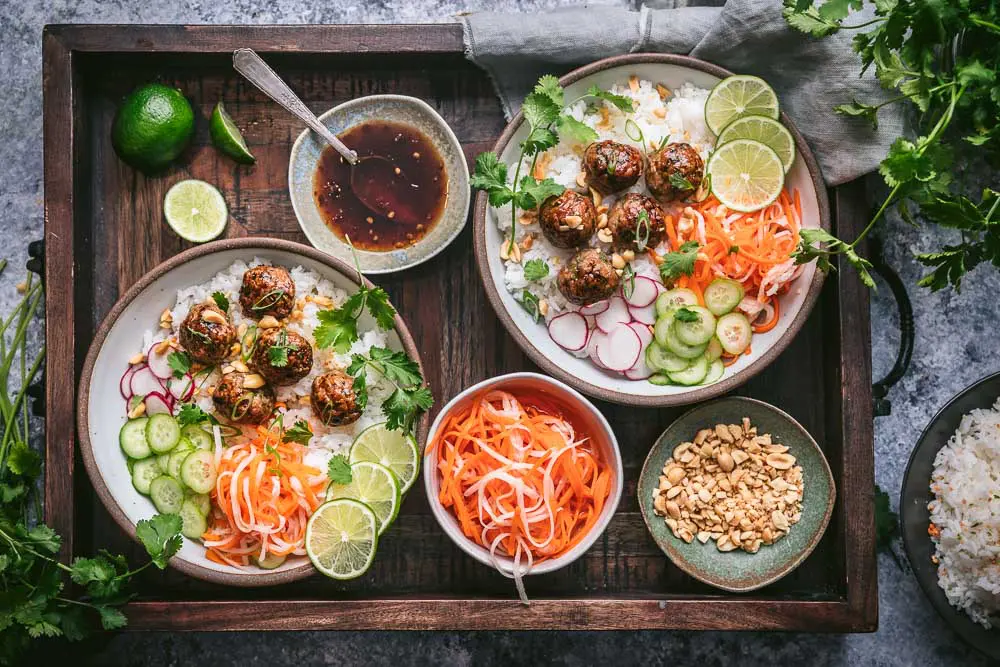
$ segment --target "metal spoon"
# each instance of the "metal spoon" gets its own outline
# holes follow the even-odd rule
[[[381,189],[377,184],[388,182],[392,179],[405,177],[392,162],[383,156],[376,155],[360,156],[348,147],[321,122],[274,71],[251,48],[241,48],[233,52],[233,67],[265,94],[301,120],[339,153],[351,166],[351,189],[364,206],[380,215],[387,215],[389,211],[385,199],[379,196]]]

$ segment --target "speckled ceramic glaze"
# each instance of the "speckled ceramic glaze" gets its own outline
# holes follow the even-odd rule
[[[643,518],[655,541],[676,566],[689,575],[705,583],[727,591],[744,592],[757,589],[779,580],[800,565],[819,542],[830,520],[835,500],[835,488],[830,468],[819,446],[804,428],[788,414],[764,402],[742,397],[728,397],[695,407],[672,423],[657,441],[648,456],[641,472],[637,494]],[[770,433],[775,443],[786,445],[803,470],[804,494],[801,520],[791,528],[788,534],[773,545],[761,547],[756,555],[739,550],[721,553],[711,541],[703,545],[695,539],[690,545],[674,536],[662,518],[653,512],[653,497],[664,463],[678,444],[692,439],[699,430],[720,424],[740,423],[742,417],[748,417],[761,434]]]
[[[375,95],[348,101],[317,117],[335,134],[339,134],[363,122],[376,119],[406,124],[416,128],[430,139],[441,155],[448,174],[447,200],[440,218],[427,234],[410,247],[384,252],[357,250],[362,272],[374,274],[399,271],[428,260],[446,247],[463,229],[467,219],[470,199],[468,167],[458,139],[446,123],[428,104],[417,98],[397,95]],[[326,145],[315,133],[307,129],[301,133],[293,146],[289,163],[289,193],[299,224],[314,247],[353,265],[350,248],[324,222],[313,196],[313,178],[321,154]]]

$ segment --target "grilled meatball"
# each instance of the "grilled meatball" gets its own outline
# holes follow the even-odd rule
[[[557,282],[560,292],[570,301],[576,304],[584,305],[608,298],[618,286],[619,278],[609,258],[598,249],[586,249],[580,251],[569,260],[559,272]]]
[[[247,375],[239,372],[233,372],[224,375],[215,388],[213,398],[216,409],[222,416],[233,422],[252,424],[258,424],[267,420],[273,411],[275,403],[275,394],[270,385],[265,385],[259,388],[251,389],[244,387],[244,381]]]
[[[589,240],[595,229],[597,216],[595,207],[591,198],[567,189],[560,195],[547,198],[540,208],[539,219],[542,232],[552,245],[561,248],[570,248],[585,244]]]
[[[317,417],[327,426],[341,426],[353,423],[359,419],[362,412],[357,403],[357,397],[353,388],[353,378],[340,371],[334,371],[315,378],[312,385],[311,394],[311,406]]]
[[[657,199],[667,202],[682,199],[694,194],[703,181],[704,163],[697,149],[686,143],[671,143],[649,155],[649,162],[645,175],[647,187]]]
[[[282,328],[271,328],[263,330],[258,339],[250,360],[251,369],[263,376],[268,382],[277,385],[292,385],[310,373],[313,363],[313,351],[308,341],[300,335]],[[283,357],[287,357],[282,365],[276,365],[274,361]]]
[[[244,315],[255,319],[270,315],[278,319],[286,318],[293,310],[295,298],[295,285],[289,273],[284,267],[261,265],[251,268],[244,273],[239,295],[239,299]]]
[[[662,209],[654,199],[639,193],[627,193],[614,203],[609,213],[608,226],[612,234],[615,246],[621,249],[629,249],[637,251],[658,246],[665,236],[665,217]],[[644,246],[639,245],[645,240]],[[645,223],[639,222],[644,219]]]
[[[599,192],[606,195],[624,190],[634,185],[643,173],[643,157],[639,150],[634,147],[608,140],[591,143],[585,150],[583,161],[588,184]]]
[[[217,364],[230,355],[232,344],[236,341],[237,333],[224,312],[213,303],[204,303],[193,306],[180,327],[179,336],[181,345],[192,359],[207,364]]]

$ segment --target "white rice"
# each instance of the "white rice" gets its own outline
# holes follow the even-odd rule
[[[294,385],[275,387],[277,400],[288,405],[283,422],[289,426],[300,418],[308,421],[314,433],[306,460],[309,464],[325,469],[329,458],[348,447],[356,435],[369,426],[384,421],[381,411],[382,401],[392,393],[393,385],[377,374],[368,374],[369,401],[360,419],[352,424],[340,427],[326,427],[318,420],[309,406],[301,403],[301,398],[310,394],[313,379],[333,369],[342,369],[349,365],[352,353],[367,353],[371,347],[386,347],[388,343],[387,333],[377,329],[365,331],[359,328],[360,337],[346,354],[338,354],[331,349],[313,348],[313,366],[310,373]],[[255,324],[254,319],[244,317],[238,303],[243,274],[251,267],[270,263],[258,257],[248,263],[237,261],[204,283],[178,290],[175,305],[171,311],[173,327],[169,334],[176,338],[181,324],[192,306],[212,300],[212,294],[218,290],[227,296],[231,305],[229,315],[234,326]],[[328,297],[337,308],[349,297],[348,293],[314,271],[297,266],[289,270],[295,286],[297,302],[308,295]],[[313,329],[320,324],[317,313],[325,308],[306,301],[302,307],[303,315],[301,320],[288,323],[288,330],[299,334],[314,344]],[[193,400],[206,412],[215,412],[210,391],[222,376],[216,369],[196,393]],[[161,328],[145,332],[141,351],[146,352],[152,344],[167,337],[169,333]]]
[[[647,151],[655,149],[666,136],[670,143],[681,142],[690,144],[706,159],[716,139],[704,122],[704,107],[709,91],[686,83],[661,100],[653,81],[640,80],[634,93],[627,84],[613,86],[611,92],[628,97],[635,102],[635,111],[627,115],[608,102],[578,101],[566,112],[597,131],[600,141],[609,139],[642,149],[640,145],[626,134],[625,126],[628,119],[633,120],[642,132]],[[531,248],[522,253],[521,262],[505,261],[505,286],[517,299],[523,298],[522,291],[530,285],[532,294],[549,302],[546,321],[563,311],[578,308],[568,302],[558,289],[556,277],[561,266],[575,251],[555,248],[538,231],[537,224],[527,228],[519,224],[516,239],[519,243],[530,232],[536,237]],[[575,178],[582,170],[582,158],[586,145],[563,140],[555,147],[546,152],[549,160],[544,171],[544,177],[551,178],[564,187],[580,190]],[[547,262],[550,270],[545,278],[531,283],[524,278],[523,263],[536,258]],[[632,263],[635,273],[659,280],[659,272],[645,253],[640,253]],[[508,204],[497,211],[497,227],[508,235],[511,228],[511,208]],[[649,193],[643,178],[625,192]],[[595,233],[590,242],[591,246],[610,252],[610,244],[600,243]],[[604,198],[603,204],[610,207],[617,199],[616,194]],[[665,207],[665,211],[676,216],[681,205]],[[529,173],[530,159],[522,163],[521,173]],[[666,251],[667,240],[655,249],[662,254]]]
[[[989,615],[1000,608],[1000,480],[1000,398],[991,409],[977,409],[964,416],[956,432],[936,456],[930,487],[936,498],[928,504],[931,521],[941,534],[931,537],[936,545],[935,557],[938,564],[938,582],[952,605],[966,612],[972,619],[988,628],[993,627]]]

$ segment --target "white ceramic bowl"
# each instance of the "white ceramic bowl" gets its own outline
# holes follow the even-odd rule
[[[580,429],[588,433],[612,469],[612,486],[600,518],[588,534],[574,547],[562,555],[533,566],[527,574],[532,575],[548,573],[569,565],[585,553],[604,532],[616,510],[623,490],[623,473],[621,456],[614,432],[600,411],[582,395],[564,383],[544,375],[524,372],[498,376],[469,387],[456,396],[440,411],[429,432],[427,442],[432,442],[443,421],[456,409],[468,404],[476,395],[492,390],[503,390],[516,394],[520,391],[545,394],[558,405],[565,406],[568,413],[573,414]],[[439,502],[440,481],[437,466],[437,448],[432,453],[424,458],[423,477],[426,493],[434,515],[441,527],[460,549],[480,562],[490,567],[494,565],[488,550],[478,545],[464,535],[455,516]],[[501,569],[509,575],[513,573],[513,558],[498,555],[496,559]]]

